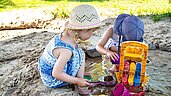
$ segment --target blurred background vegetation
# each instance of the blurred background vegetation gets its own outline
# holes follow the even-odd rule
[[[102,16],[115,17],[119,14],[124,13],[132,14],[140,16],[152,16],[152,18],[154,21],[158,21],[166,17],[171,18],[171,0],[0,0],[0,12],[15,10],[21,9],[34,8],[47,7],[54,6],[56,9],[56,11],[52,12],[55,18],[68,18],[71,11],[76,5],[83,4],[90,4],[94,6]]]

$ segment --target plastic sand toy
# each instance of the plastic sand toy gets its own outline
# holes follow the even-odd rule
[[[128,81],[129,85],[131,85],[132,87],[134,80],[135,70],[136,66],[134,62],[131,62],[130,67],[129,76]]]
[[[127,78],[128,79],[129,66],[130,66],[129,62],[125,61],[124,64],[124,70],[123,74],[122,81],[123,84],[127,84],[128,82]]]
[[[120,54],[120,58],[119,71],[114,73],[117,79],[118,84],[120,84],[124,85],[125,88],[129,90],[130,94],[130,95],[134,95],[139,94],[138,96],[142,96],[145,92],[145,87],[149,79],[149,77],[145,75],[146,71],[146,65],[148,50],[148,45],[140,42],[132,41],[126,41],[121,44]],[[126,61],[127,63],[124,62]]]
[[[136,65],[136,69],[134,79],[134,86],[138,87],[140,84],[140,79],[141,67],[141,63],[138,62]]]

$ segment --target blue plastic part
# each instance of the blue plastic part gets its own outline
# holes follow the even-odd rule
[[[140,80],[141,68],[141,63],[139,61],[136,65],[136,69],[134,79],[134,86],[138,87],[140,84]]]

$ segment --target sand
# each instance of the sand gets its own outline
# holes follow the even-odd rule
[[[42,29],[34,29],[28,28],[30,29],[14,30],[4,30],[0,31],[0,95],[5,96],[30,96],[28,95],[35,96],[53,96],[57,95],[62,96],[78,96],[77,92],[72,90],[71,88],[61,88],[55,89],[44,86],[41,80],[37,69],[37,65],[38,65],[37,61],[43,50],[48,42],[54,35],[59,33],[59,29],[55,32],[50,30],[41,28]],[[147,63],[147,70],[146,74],[150,76],[150,80],[147,86],[146,95],[157,96],[170,96],[171,94],[171,36],[171,24],[168,18],[158,22],[154,22],[148,17],[143,17],[142,19],[145,24],[145,33],[144,38],[149,45],[150,46],[148,56],[149,63]],[[106,28],[113,24],[114,18],[104,18],[103,21],[105,25],[96,31],[92,37],[90,38],[89,42],[85,44],[81,43],[79,44],[85,51],[88,49],[94,48],[96,43],[99,39],[103,33]],[[86,62],[89,64],[96,64],[97,60],[89,59],[87,57]],[[60,24],[66,20],[62,20],[60,21],[56,21]],[[57,24],[54,29],[60,27]],[[55,26],[55,24],[51,23],[51,25]]]

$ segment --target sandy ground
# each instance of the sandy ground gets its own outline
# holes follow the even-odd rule
[[[78,94],[70,88],[62,88],[54,89],[48,88],[44,86],[40,78],[37,68],[37,61],[45,46],[48,42],[55,34],[55,33],[48,30],[40,29],[28,29],[26,30],[6,30],[0,31],[0,95],[3,96],[30,96],[28,95],[35,96],[53,96],[57,95],[64,96],[77,96]],[[150,61],[147,65],[147,73],[150,77],[150,80],[147,86],[146,95],[155,96],[171,96],[171,56],[170,58],[171,52],[171,24],[168,19],[160,21],[155,23],[147,17],[146,18],[142,18],[145,24],[145,33],[144,37],[147,42],[152,50],[149,50],[148,59]],[[113,23],[114,19],[113,18],[104,19],[105,26],[104,26],[96,31],[89,41],[90,42],[84,45],[81,42],[80,45],[83,49],[93,48],[103,33],[106,28]],[[95,64],[99,60],[86,59],[88,64]]]

